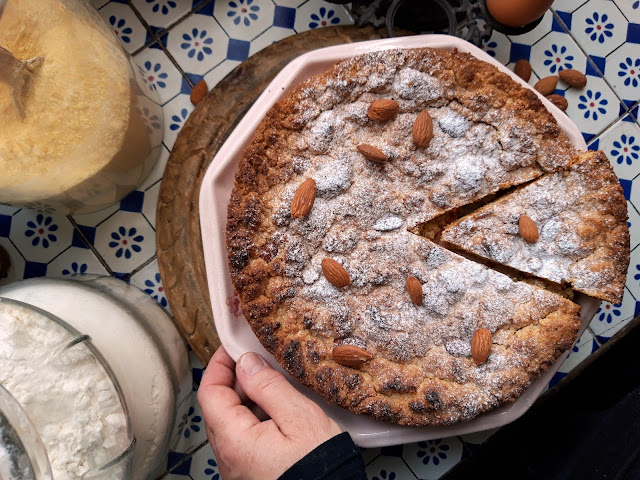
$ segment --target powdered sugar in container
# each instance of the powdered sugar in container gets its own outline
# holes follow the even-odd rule
[[[18,480],[23,478],[64,480],[69,479],[130,479],[135,441],[127,406],[120,386],[111,368],[87,335],[81,333],[65,322],[43,310],[18,301],[0,298],[0,440],[0,477],[4,480]]]
[[[0,306],[9,299],[16,300],[61,319],[77,331],[80,339],[89,335],[92,344],[108,363],[130,417],[131,430],[135,439],[131,454],[131,473],[128,477],[111,476],[103,478],[145,480],[159,473],[170,447],[177,443],[180,431],[179,422],[187,413],[192,401],[192,377],[185,343],[170,318],[155,301],[135,287],[111,277],[79,276],[69,280],[36,278],[10,284],[0,289]],[[0,360],[2,357],[3,341],[2,310],[0,310]],[[76,382],[66,382],[66,388],[71,388]],[[30,392],[39,391],[34,387],[29,387]],[[100,478],[85,474],[84,478]],[[12,351],[18,351],[16,344]],[[54,471],[55,480],[59,480]]]

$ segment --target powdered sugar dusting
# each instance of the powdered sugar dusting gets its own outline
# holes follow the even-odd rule
[[[558,309],[565,300],[472,262],[412,233],[408,230],[460,205],[467,204],[509,185],[526,182],[544,173],[536,165],[536,140],[527,140],[528,129],[495,108],[481,115],[457,102],[450,86],[442,83],[433,71],[421,71],[405,52],[388,51],[368,55],[347,83],[340,75],[321,86],[313,85],[301,91],[298,116],[291,123],[300,129],[290,132],[289,145],[295,145],[295,156],[291,157],[292,177],[262,193],[274,225],[284,231],[277,258],[279,271],[296,289],[285,307],[304,319],[304,325],[329,344],[351,344],[365,348],[376,357],[389,359],[392,365],[414,362],[421,367],[421,379],[432,377],[460,383],[462,391],[456,407],[461,418],[469,418],[495,404],[507,379],[503,375],[520,376],[510,384],[528,384],[527,359],[509,347],[517,342],[513,335],[501,335],[502,343],[480,368],[470,359],[470,341],[476,329],[484,326],[494,332],[514,331]],[[310,215],[293,220],[289,212],[292,195],[304,178],[314,178],[318,192]],[[427,148],[418,148],[412,141],[411,128],[419,112],[426,109],[434,120],[434,137]],[[366,116],[369,103],[377,98],[393,98],[400,105],[396,118],[386,122],[373,121]],[[323,258],[333,258],[347,270],[351,283],[340,289],[328,283],[320,267]],[[380,148],[389,159],[385,164],[372,163],[357,152],[362,143]],[[417,307],[411,300],[405,286],[407,276],[415,276],[422,284],[423,304]],[[563,243],[571,247],[573,239],[567,238]]]
[[[479,255],[528,273],[559,283],[572,283],[584,288],[599,288],[607,283],[607,270],[597,252],[607,243],[597,232],[607,233],[612,227],[598,226],[603,219],[602,214],[597,214],[601,207],[590,203],[598,202],[597,197],[604,194],[600,183],[592,180],[593,176],[601,178],[608,173],[597,174],[597,164],[589,167],[590,175],[583,174],[579,165],[569,171],[550,174],[522,188],[467,217],[445,230],[442,237],[447,241]],[[539,232],[539,239],[534,243],[526,242],[519,234],[518,223],[521,215],[528,215],[535,223]],[[587,272],[583,265],[599,262],[599,272]],[[582,218],[586,213],[590,218]],[[595,255],[593,261],[588,259]],[[587,162],[591,154],[587,154]]]

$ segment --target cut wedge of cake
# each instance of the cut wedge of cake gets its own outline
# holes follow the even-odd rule
[[[573,165],[566,171],[549,174],[487,205],[447,226],[442,233],[442,240],[463,250],[529,274],[561,284],[568,283],[577,291],[618,304],[622,299],[630,252],[627,222],[627,207],[622,188],[605,154],[600,152],[584,152],[575,157]],[[537,240],[534,235],[528,238],[530,229],[537,231]]]

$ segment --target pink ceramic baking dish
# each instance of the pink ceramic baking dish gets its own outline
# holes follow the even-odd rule
[[[257,126],[271,106],[296,85],[316,74],[322,72],[339,60],[360,54],[387,49],[429,47],[451,50],[457,48],[493,65],[526,87],[532,89],[511,71],[478,48],[463,40],[447,35],[426,35],[379,40],[336,46],[317,50],[298,57],[280,72],[247,113],[214,158],[203,180],[200,195],[200,218],[205,262],[212,307],[217,331],[222,343],[232,358],[236,359],[246,351],[259,352],[276,368],[282,371],[273,357],[263,348],[240,312],[229,273],[225,238],[227,209],[237,167],[243,151],[250,141]],[[330,404],[314,392],[291,379],[293,385],[318,404],[351,435],[356,443],[363,447],[375,447],[413,442],[470,433],[502,426],[524,414],[543,391],[568,354],[566,351],[517,401],[481,415],[470,421],[445,427],[407,427],[369,419]],[[580,131],[570,119],[547,100],[539,96],[578,150],[586,150],[586,145]],[[599,300],[579,294],[576,298],[582,309],[580,335],[584,330],[599,307]]]

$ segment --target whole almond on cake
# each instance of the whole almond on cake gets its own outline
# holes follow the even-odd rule
[[[377,99],[372,102],[369,107],[368,112],[368,117],[372,120],[381,122],[389,120],[395,117],[399,110],[399,106],[397,102],[391,99]]]

